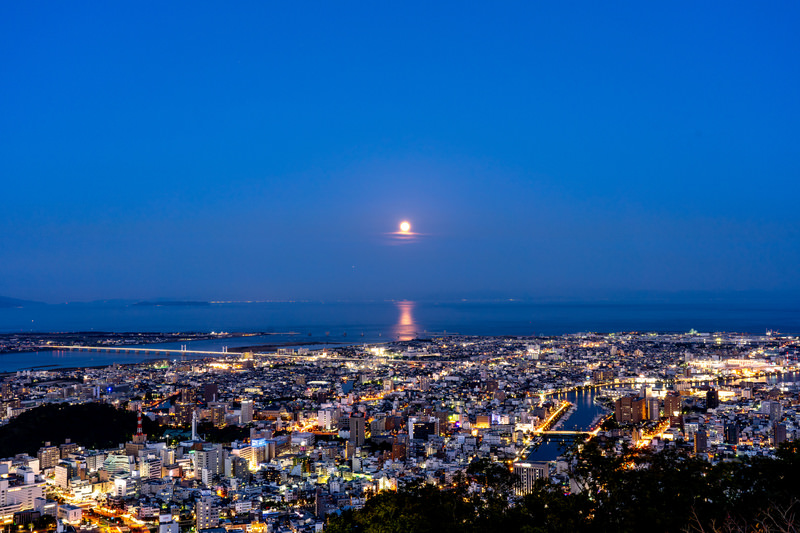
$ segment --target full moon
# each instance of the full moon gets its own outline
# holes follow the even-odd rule
[[[407,221],[403,221],[402,223],[401,221],[399,228],[402,233],[407,233],[410,231],[411,227],[410,223]]]

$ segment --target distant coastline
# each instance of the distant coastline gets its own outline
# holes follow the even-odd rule
[[[210,306],[212,303],[205,301],[142,301],[133,304],[133,306],[150,307],[197,307]]]

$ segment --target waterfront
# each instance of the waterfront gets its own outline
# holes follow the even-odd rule
[[[93,409],[96,402],[141,410],[143,420],[166,427],[167,442],[141,443],[141,439],[160,439],[157,427],[144,428],[148,437],[136,437],[124,447],[145,446],[149,455],[127,465],[142,479],[142,493],[151,495],[158,486],[203,491],[217,483],[196,459],[214,453],[242,470],[225,475],[243,484],[230,510],[251,490],[269,501],[278,501],[289,491],[331,509],[367,504],[372,494],[435,478],[445,490],[457,475],[493,460],[507,468],[510,458],[546,463],[552,481],[566,483],[570,474],[552,463],[568,448],[572,436],[592,428],[605,411],[594,402],[599,395],[639,393],[650,384],[660,417],[678,397],[685,416],[672,426],[665,416],[658,425],[662,437],[637,441],[657,452],[667,447],[717,462],[748,456],[773,454],[779,441],[798,436],[796,405],[797,339],[784,336],[725,334],[647,334],[567,335],[559,337],[450,336],[391,343],[381,347],[329,345],[328,355],[287,353],[242,355],[231,352],[206,361],[163,360],[167,348],[180,348],[185,339],[195,339],[192,348],[243,345],[274,346],[275,335],[221,337],[155,334],[27,335],[28,341],[93,340],[102,347],[72,353],[83,357],[116,356],[137,341],[150,342],[140,349],[160,359],[158,363],[4,375],[8,427],[24,422],[31,410]],[[42,441],[60,442],[90,433],[77,422],[93,417],[66,413],[67,425],[55,434],[49,422],[24,429],[26,435],[41,431],[28,443],[5,437],[6,456],[28,457]],[[98,449],[82,448],[78,457],[95,458],[94,484],[102,486],[99,456],[118,456],[121,436],[114,436]],[[60,463],[42,475],[69,503],[86,504],[86,494],[73,489],[80,480],[59,487]],[[177,431],[186,439],[193,420],[202,423],[205,431],[192,439],[192,451],[171,441]],[[612,442],[637,443],[633,429],[647,429],[650,421],[615,430]],[[219,442],[209,432],[224,425],[251,439]],[[168,455],[168,477],[148,479],[151,462],[158,462],[164,450]],[[533,425],[544,416],[547,420],[538,427],[565,438],[546,442],[532,451],[540,430]],[[412,305],[398,306],[398,326],[416,323]],[[270,441],[263,457],[253,456],[253,443]],[[708,384],[717,383],[717,405],[709,406]],[[139,509],[154,503],[147,495],[138,497]],[[125,433],[134,427],[133,413],[128,413]],[[276,482],[265,485],[259,479],[265,472]],[[128,520],[148,519],[132,512]],[[294,511],[303,504],[286,502]]]
[[[561,418],[553,429],[576,431],[590,430],[594,424],[606,412],[594,402],[600,389],[592,387],[573,390],[548,397],[555,402],[568,401],[575,407]],[[572,438],[556,437],[544,437],[541,443],[528,453],[527,460],[537,462],[552,461],[562,454],[572,443]]]
[[[795,305],[771,305],[729,306],[727,302],[714,302],[674,304],[654,303],[536,303],[513,301],[437,303],[433,302],[383,301],[366,303],[282,302],[245,303],[215,303],[206,305],[150,306],[116,303],[46,305],[0,309],[0,333],[105,331],[112,332],[260,332],[268,335],[169,343],[149,346],[167,349],[187,344],[188,349],[222,351],[223,347],[301,345],[318,348],[346,344],[375,343],[451,334],[502,336],[560,335],[584,331],[608,332],[632,331],[686,332],[692,329],[703,331],[735,331],[762,334],[769,328],[787,333],[800,332],[800,309]],[[0,371],[134,363],[154,359],[150,356],[107,353],[41,351],[37,352],[0,354]]]
[[[572,404],[574,408],[566,413],[556,424],[553,429],[573,431],[580,431],[592,429],[597,419],[609,413],[598,405],[595,400],[603,389],[609,387],[590,387],[577,389],[552,395],[550,399],[559,402],[566,400]],[[527,454],[527,460],[534,462],[543,462],[555,460],[566,451],[573,442],[570,437],[559,437],[551,436],[542,438],[542,442]],[[800,379],[800,372],[788,372],[781,374],[772,374],[759,378],[756,382],[775,387],[797,389],[797,383]],[[713,380],[708,384],[715,384]]]

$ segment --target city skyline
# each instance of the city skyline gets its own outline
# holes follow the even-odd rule
[[[4,208],[0,217],[0,296],[53,303],[105,299],[277,300],[302,299],[547,298],[706,291],[769,294],[800,290],[795,267],[800,259],[798,197],[798,66],[797,5],[786,2],[769,5],[567,6],[416,4],[397,6],[264,5],[147,7],[93,3],[76,6],[5,5],[0,20],[4,83],[0,89],[0,172],[4,178]],[[396,235],[403,220],[414,235]]]

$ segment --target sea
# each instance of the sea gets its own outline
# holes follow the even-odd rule
[[[527,336],[538,335],[557,335],[586,332],[687,332],[693,329],[700,332],[734,332],[762,334],[769,330],[787,334],[800,334],[800,304],[793,301],[770,302],[704,301],[676,302],[628,302],[612,301],[572,302],[534,302],[513,300],[425,302],[403,300],[368,302],[225,302],[145,305],[120,302],[77,303],[0,308],[0,333],[53,332],[244,332],[261,334],[256,336],[214,339],[148,346],[173,349],[187,343],[187,350],[215,350],[252,345],[286,345],[316,347],[397,341],[437,335]],[[36,369],[94,366],[141,362],[153,356],[112,353],[40,351],[36,352],[0,354],[0,372]]]

